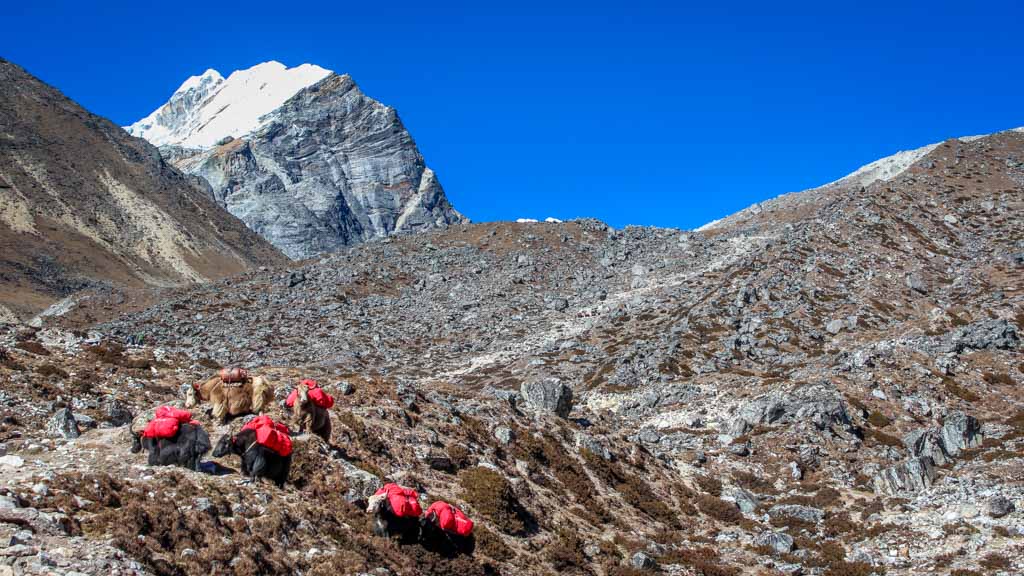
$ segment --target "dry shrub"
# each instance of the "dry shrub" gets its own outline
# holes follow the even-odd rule
[[[35,372],[40,375],[46,377],[56,377],[62,379],[66,379],[69,375],[66,371],[51,363],[46,363],[36,367]]]
[[[478,524],[474,526],[474,535],[476,546],[476,552],[483,555],[500,562],[508,561],[515,557],[515,552],[497,535],[482,525]]]
[[[207,357],[203,357],[196,362],[201,366],[208,369],[213,370],[218,370],[223,367],[217,362]]]
[[[1005,570],[1011,567],[1011,562],[1006,556],[995,553],[989,553],[982,558],[979,562],[979,565],[984,568],[995,571],[996,570]]]
[[[709,475],[696,475],[696,482],[699,488],[706,493],[716,497],[721,496],[722,490],[722,484],[720,480]]]
[[[872,428],[864,429],[865,437],[879,444],[898,448],[902,448],[903,444],[901,440],[893,436]]]
[[[596,489],[586,474],[579,462],[566,453],[562,446],[556,439],[546,436],[536,437],[529,434],[523,434],[516,446],[517,455],[521,458],[549,470],[565,488],[575,495],[579,502],[591,502]]]
[[[453,444],[447,448],[446,452],[455,469],[459,470],[471,467],[476,463],[469,449],[462,444]]]
[[[463,489],[463,499],[478,512],[490,519],[498,529],[507,534],[518,535],[525,534],[531,521],[529,515],[519,502],[507,480],[499,473],[487,467],[475,467],[460,472],[460,482]]]
[[[739,486],[752,492],[760,494],[766,494],[773,495],[778,493],[778,491],[771,482],[754,473],[742,471],[737,471],[733,473],[733,481]]]
[[[869,415],[867,421],[873,426],[879,428],[883,428],[888,426],[893,422],[890,418],[880,412],[876,411],[872,411]]]
[[[562,530],[555,541],[547,546],[545,550],[545,556],[556,571],[569,571],[587,574],[591,573],[588,567],[590,563],[583,551],[583,543],[574,532],[567,530]]]
[[[823,529],[826,536],[834,538],[844,534],[858,531],[860,527],[858,523],[854,522],[848,511],[843,511],[837,514],[830,513],[826,516]]]
[[[721,564],[719,553],[712,548],[706,547],[679,549],[671,551],[658,558],[659,564],[676,564],[690,567],[698,576],[737,576],[742,572],[737,568]]]
[[[993,527],[993,532],[1002,537],[1007,538],[1011,538],[1012,536],[1011,532],[1004,526],[997,525]]]
[[[943,383],[947,392],[968,402],[973,402],[979,400],[980,396],[972,391],[959,385],[954,379],[948,377],[943,379]]]
[[[377,455],[384,455],[388,453],[386,444],[377,436],[370,433],[361,419],[350,411],[337,411],[337,419],[352,432],[359,445],[371,453]]]
[[[961,569],[955,569],[950,572],[950,576],[983,576],[982,573],[975,570],[967,569],[959,568]]]
[[[705,514],[722,522],[732,524],[737,523],[743,519],[743,515],[735,504],[707,494],[699,494],[696,501],[698,509]]]
[[[608,461],[588,450],[584,449],[580,451],[589,469],[606,484],[614,488],[626,502],[645,513],[654,519],[674,528],[682,528],[682,523],[677,513],[658,496],[648,484],[635,474],[628,473],[618,462]]]
[[[814,495],[812,499],[812,506],[819,508],[829,508],[841,504],[841,494],[835,489],[827,486],[818,490]]]
[[[984,372],[982,377],[985,382],[994,385],[999,385],[1014,386],[1015,382],[1009,374],[1001,372],[997,373],[989,372]]]
[[[35,354],[43,356],[49,356],[50,354],[49,350],[44,347],[41,343],[33,340],[27,340],[16,343],[15,347],[22,350]]]

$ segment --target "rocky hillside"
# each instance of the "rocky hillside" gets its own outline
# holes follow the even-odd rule
[[[162,146],[162,153],[181,170],[204,178],[215,200],[290,257],[300,259],[376,238],[443,227],[466,220],[449,203],[435,173],[429,168],[394,110],[364,95],[348,75],[340,76],[309,64],[291,70],[272,61],[231,75],[225,80],[213,70],[185,82],[165,105],[128,129]]]
[[[199,186],[162,160],[155,147],[131,136],[112,123],[90,113],[12,63],[0,60],[0,293],[0,321],[27,318],[73,292],[97,286],[170,286],[229,276],[257,266],[278,264],[287,261],[279,252],[212,201]]]
[[[69,319],[56,318],[49,329],[10,331],[5,335],[4,442],[8,453],[7,514],[37,522],[5,556],[31,571],[50,562],[89,574],[112,568],[162,574],[261,573],[711,575],[1020,574],[1024,543],[1024,422],[1022,332],[1024,328],[1024,193],[1024,133],[1006,132],[972,140],[943,142],[888,181],[827,187],[763,202],[700,232],[634,227],[616,231],[596,221],[468,225],[361,244],[281,272],[249,273],[182,292],[153,308],[75,333]],[[127,452],[122,410],[137,411],[177,397],[179,388],[226,364],[245,364],[281,383],[280,399],[301,375],[319,378],[338,399],[333,446],[300,438],[303,461],[284,490],[236,485],[237,477],[148,469]],[[372,488],[388,478],[462,505],[480,524],[476,552],[456,557],[372,537],[360,507]],[[82,414],[80,438],[67,439],[73,414]],[[40,552],[60,545],[60,558]],[[82,309],[109,304],[85,299]],[[128,337],[145,345],[122,348]]]

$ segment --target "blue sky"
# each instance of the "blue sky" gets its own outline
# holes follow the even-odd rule
[[[37,2],[3,3],[0,54],[54,85],[92,111],[127,125],[163,103],[184,79],[212,67],[225,74],[272,58],[290,66],[308,62],[352,75],[367,94],[397,109],[456,207],[475,220],[593,216],[615,225],[646,224],[690,228],[778,194],[821,185],[881,156],[955,136],[990,132],[1023,125],[1024,43],[1020,42],[1024,5],[1018,2],[720,2],[697,6],[682,2],[323,2]]]

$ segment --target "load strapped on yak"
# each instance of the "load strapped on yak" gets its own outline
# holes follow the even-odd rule
[[[334,398],[322,389],[315,380],[309,379],[304,379],[299,383],[308,387],[308,396],[311,401],[318,406],[325,409],[331,409],[334,404]],[[286,401],[286,405],[290,408],[293,407],[298,397],[298,390],[292,390]]]
[[[222,382],[226,384],[241,383],[248,379],[248,373],[244,368],[224,368],[220,370],[219,375]]]
[[[279,455],[283,457],[289,456],[292,452],[292,443],[287,425],[276,422],[268,416],[262,415],[255,418],[243,426],[242,430],[254,430],[256,434],[256,443],[272,450]]]
[[[435,501],[427,510],[425,516],[429,519],[433,514],[436,519],[437,526],[446,532],[465,537],[472,535],[473,526],[473,522],[468,516],[455,506],[443,501]]]
[[[148,423],[143,431],[142,436],[146,438],[170,438],[176,436],[181,424],[186,423],[196,426],[200,426],[200,423],[192,419],[192,414],[188,411],[169,406],[160,406],[155,411],[155,417]]]
[[[374,494],[374,497],[385,496],[394,516],[401,518],[419,518],[423,512],[418,497],[418,491],[392,483],[387,483]]]

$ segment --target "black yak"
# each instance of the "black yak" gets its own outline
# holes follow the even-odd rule
[[[141,437],[141,447],[148,451],[148,465],[155,466],[178,465],[198,472],[200,459],[211,449],[210,435],[198,424],[183,423],[179,425],[177,433],[173,436],[165,438]]]
[[[220,438],[213,452],[213,457],[223,457],[230,453],[239,454],[241,461],[241,473],[249,478],[248,482],[255,482],[258,477],[267,478],[276,484],[279,488],[283,487],[290,473],[291,455],[285,456],[280,455],[272,449],[258,443],[256,439],[256,431],[252,429],[245,429],[234,435],[226,434]]]

